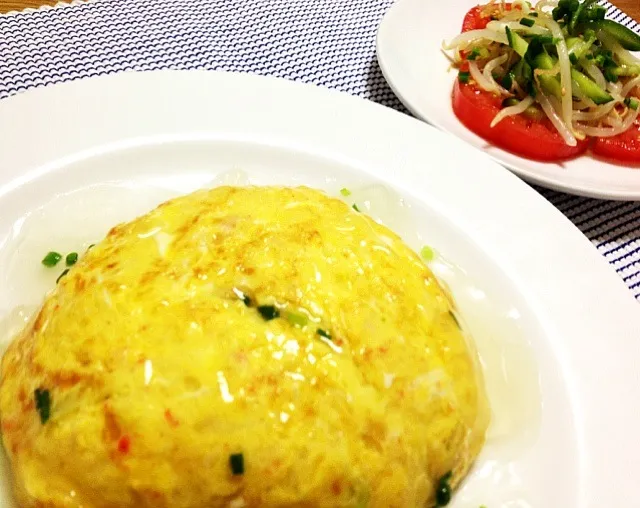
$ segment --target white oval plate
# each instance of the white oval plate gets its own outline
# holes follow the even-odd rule
[[[380,181],[403,196],[405,217],[396,224],[417,249],[423,240],[437,248],[452,266],[438,260],[433,269],[450,284],[466,324],[477,339],[489,383],[504,371],[519,371],[509,393],[488,386],[495,419],[485,448],[451,506],[476,508],[485,503],[489,508],[637,506],[637,475],[640,471],[639,406],[640,312],[628,289],[585,237],[558,211],[524,183],[472,147],[421,122],[381,106],[329,90],[273,79],[241,74],[165,71],[148,73],[126,73],[37,89],[0,102],[0,314],[6,314],[18,305],[36,306],[59,272],[39,265],[44,252],[55,247],[65,253],[98,240],[111,225],[145,211],[163,199],[220,181],[221,173],[241,168],[254,183],[309,184],[337,194],[341,187],[359,188]],[[6,480],[0,490],[0,506],[12,506]],[[513,362],[495,366],[504,351]]]
[[[451,92],[457,72],[450,69],[449,62],[441,50],[443,41],[448,41],[460,33],[463,17],[470,8],[479,4],[478,0],[434,1],[415,0],[397,0],[385,15],[378,29],[377,42],[377,58],[384,76],[396,95],[415,116],[457,136],[474,146],[486,152],[495,160],[528,181],[550,188],[580,195],[599,198],[625,200],[640,200],[640,168],[628,168],[600,161],[586,155],[560,163],[544,163],[523,158],[493,146],[466,128],[456,117],[451,106]]]

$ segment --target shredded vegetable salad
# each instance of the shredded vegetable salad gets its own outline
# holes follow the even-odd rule
[[[543,0],[534,5],[522,0],[509,3],[495,1],[476,8],[474,22],[465,31],[443,46],[457,70],[460,84],[471,84],[502,99],[501,107],[490,123],[492,128],[508,117],[523,115],[535,121],[547,118],[568,146],[575,146],[587,137],[607,138],[619,135],[634,125],[640,112],[640,59],[631,52],[640,51],[640,36],[624,26],[605,18],[605,9],[593,0]]]

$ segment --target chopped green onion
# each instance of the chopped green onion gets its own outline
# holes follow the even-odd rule
[[[244,467],[244,458],[242,453],[235,454],[231,454],[229,457],[229,462],[232,473],[235,476],[239,475],[243,475],[245,470]]]
[[[248,307],[251,307],[253,302],[249,296],[241,290],[237,288],[234,287],[233,290],[234,294]]]
[[[318,328],[316,332],[319,335],[330,340],[332,339],[331,334],[325,330],[320,328]]]
[[[596,21],[605,19],[606,12],[606,8],[602,6],[598,5],[592,5],[587,11],[587,18],[592,21]]]
[[[360,212],[360,211],[357,205],[354,203],[352,206],[352,207],[355,211]]]
[[[69,272],[69,268],[66,268],[58,277],[56,280],[56,284]]]
[[[436,490],[436,507],[446,506],[450,502],[451,498],[451,487],[449,482],[453,473],[450,471],[440,478]]]
[[[513,75],[510,71],[509,73],[505,74],[503,78],[501,83],[503,87],[507,90],[511,90],[513,83]]]
[[[271,305],[263,305],[257,307],[258,312],[260,313],[263,318],[267,321],[280,317],[280,312],[275,306]]]
[[[41,423],[44,424],[48,421],[50,417],[51,403],[51,398],[49,390],[37,388],[34,392],[35,405],[40,417]]]
[[[458,74],[458,79],[461,83],[465,84],[469,82],[470,77],[470,73],[468,72],[460,71]]]
[[[501,105],[503,108],[510,107],[514,106],[520,103],[520,101],[514,97],[508,97],[510,98],[506,98],[502,101]]]
[[[569,24],[569,33],[574,34],[583,9],[585,8],[586,2],[580,2],[575,10],[572,15]]]
[[[559,40],[551,36],[547,36],[539,35],[541,36],[537,36],[533,37],[542,45],[549,44],[556,44]]]
[[[466,59],[469,60],[476,60],[479,55],[480,57],[480,52],[479,48],[473,48],[471,52],[467,55]]]
[[[58,264],[58,262],[62,259],[62,255],[60,253],[53,251],[49,251],[46,255],[42,260],[42,264],[47,267],[53,267]]]
[[[292,312],[286,312],[285,317],[292,325],[297,326],[303,328],[308,324],[308,319],[305,315]]]
[[[534,11],[535,12],[531,12],[530,11],[529,16],[533,17],[537,17],[539,16],[538,12]]]
[[[78,253],[76,252],[72,252],[67,255],[65,259],[65,262],[67,266],[71,266],[75,264],[78,260]]]
[[[433,249],[427,245],[423,246],[420,252],[420,256],[424,261],[428,262],[432,261],[435,257],[435,253]]]
[[[634,98],[628,97],[624,99],[624,104],[630,108],[634,110],[637,110],[640,104],[638,100]]]
[[[618,77],[614,70],[610,68],[606,68],[603,70],[603,74],[605,78],[608,82],[616,82],[618,81]]]
[[[340,191],[341,195],[345,197],[352,195],[350,190],[346,188],[342,188]]]
[[[520,20],[520,24],[525,25],[523,26],[531,27],[535,24],[535,20],[528,18],[525,17]]]

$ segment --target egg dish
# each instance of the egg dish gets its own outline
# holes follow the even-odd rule
[[[7,349],[0,370],[0,419],[3,442],[11,463],[15,496],[20,507],[133,508],[295,507],[424,507],[445,505],[483,446],[489,412],[475,351],[458,324],[454,302],[420,258],[393,232],[340,200],[306,187],[222,187],[200,191],[166,202],[144,216],[112,228],[105,239],[84,253],[46,298],[39,312]]]

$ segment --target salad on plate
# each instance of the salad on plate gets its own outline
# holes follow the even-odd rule
[[[640,165],[640,59],[634,52],[640,51],[640,35],[621,24],[605,18],[606,9],[592,0],[541,0],[535,5],[523,0],[509,2],[494,0],[487,4],[474,7],[464,17],[461,33],[443,46],[458,72],[452,94],[454,115],[470,130],[495,145],[521,156],[540,161],[558,161],[576,157],[590,150],[594,156],[625,165]]]

